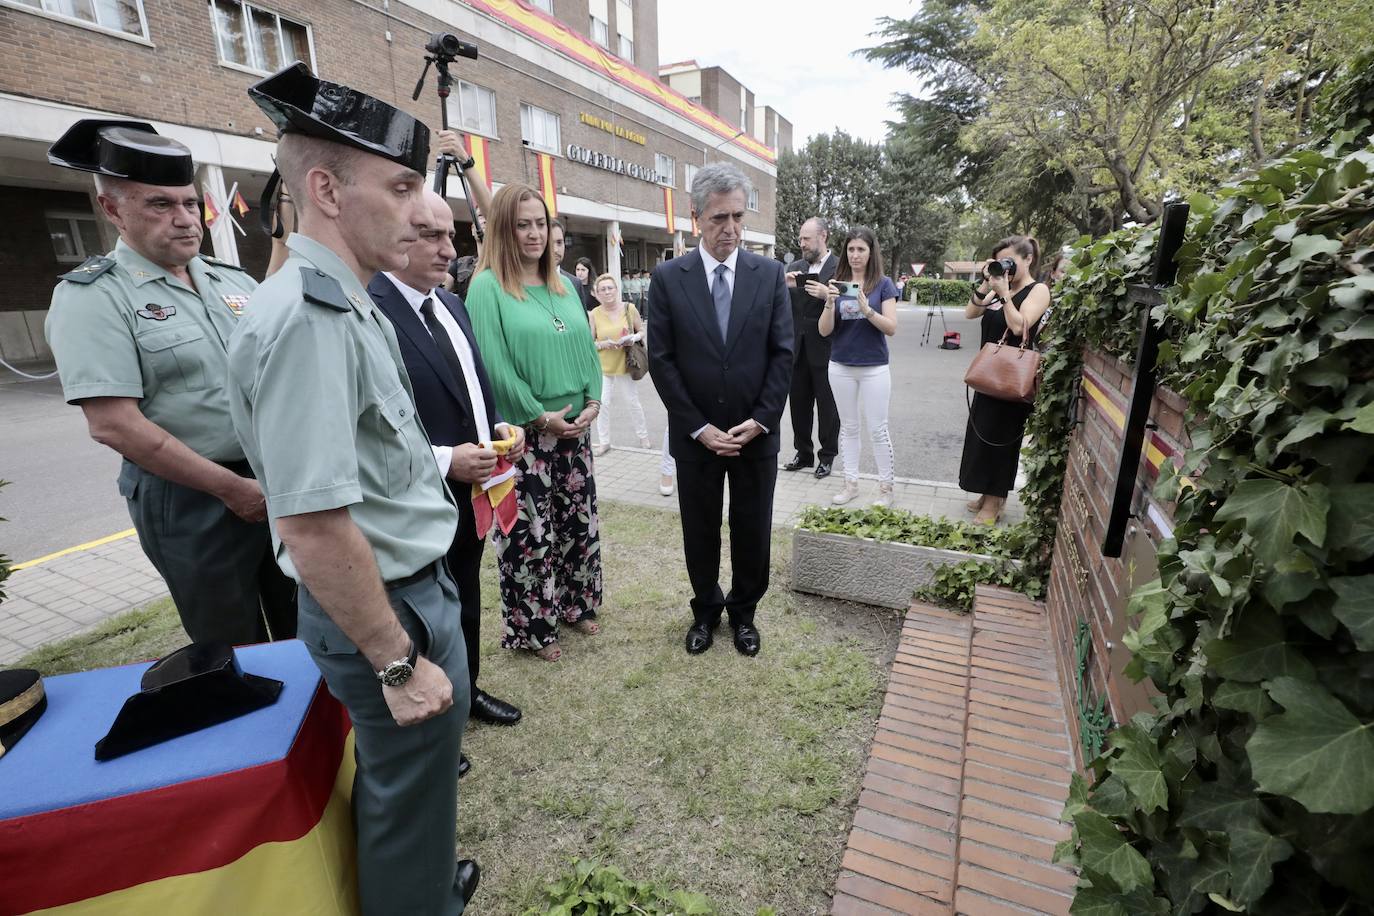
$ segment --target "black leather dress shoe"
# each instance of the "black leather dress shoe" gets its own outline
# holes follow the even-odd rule
[[[483,722],[501,725],[513,725],[521,719],[522,715],[521,710],[513,705],[504,701],[493,697],[482,690],[478,689],[473,692],[471,707],[471,716]]]
[[[815,478],[820,479],[830,476],[832,472],[832,463],[828,461],[821,461],[816,467],[814,474]]]
[[[471,765],[470,761],[466,756],[460,752],[460,757],[459,770],[458,774],[460,779],[464,777],[471,769]]]
[[[759,632],[752,624],[742,623],[734,626],[734,644],[737,651],[746,656],[752,657],[757,655],[761,647],[761,637]]]
[[[784,471],[794,471],[805,468],[810,468],[813,464],[813,459],[810,457],[805,457],[798,453],[792,460],[783,466]]]
[[[456,890],[465,904],[469,902],[474,895],[480,880],[480,869],[475,861],[470,859],[458,861],[454,884]]]
[[[708,650],[713,645],[713,631],[715,627],[703,622],[698,621],[689,628],[686,637],[686,651],[693,655],[700,654]]]

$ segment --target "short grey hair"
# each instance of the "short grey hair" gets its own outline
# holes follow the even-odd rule
[[[828,237],[830,233],[830,227],[827,220],[820,216],[814,216],[804,221],[803,229],[807,223],[813,224],[819,233]]]
[[[126,198],[130,190],[131,183],[128,179],[100,174],[95,174],[94,179],[97,195],[104,196],[117,200],[122,200]]]
[[[743,171],[732,163],[716,162],[705,166],[698,170],[694,178],[690,189],[692,208],[698,214],[703,214],[711,195],[731,193],[738,190],[743,192],[746,200],[753,189],[752,183]]]

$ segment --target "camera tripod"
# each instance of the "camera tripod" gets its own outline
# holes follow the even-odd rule
[[[942,326],[942,342],[943,334],[949,332],[943,309],[936,304],[935,291],[932,289],[930,301],[927,306],[925,329],[919,345],[924,346],[930,339],[933,327],[933,320],[938,311]],[[913,303],[917,302],[917,294],[913,294]]]
[[[475,59],[479,56],[477,46],[460,40],[450,33],[433,33],[426,46],[425,65],[412,96],[412,100],[418,100],[431,64],[435,66],[438,73],[436,90],[440,101],[441,129],[449,130],[447,101],[451,93],[452,79],[448,66],[459,56]],[[433,190],[442,197],[446,197],[447,180],[450,168],[457,172],[479,244],[484,240],[484,232],[465,173],[454,157],[446,153],[437,156]]]

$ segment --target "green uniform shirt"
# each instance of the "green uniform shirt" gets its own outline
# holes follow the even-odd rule
[[[257,283],[244,271],[197,255],[188,265],[195,292],[121,241],[107,258],[93,258],[66,275],[54,291],[44,333],[54,354],[67,402],[96,397],[138,398],[142,414],[202,456],[215,461],[236,461],[244,458],[230,420],[226,390],[228,341]]]
[[[275,521],[283,517],[345,507],[373,549],[383,580],[390,581],[409,576],[445,554],[453,542],[458,515],[419,420],[392,327],[345,264],[323,244],[294,233],[286,241],[293,254],[277,273],[268,278],[253,296],[229,348],[229,405],[234,427],[265,494],[278,563],[289,576],[300,578],[281,544]]]

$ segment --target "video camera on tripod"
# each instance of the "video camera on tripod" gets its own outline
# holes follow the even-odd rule
[[[480,56],[477,44],[464,41],[452,33],[436,32],[431,34],[425,46],[425,64],[412,96],[412,100],[418,100],[431,65],[438,71],[436,90],[440,100],[441,128],[448,131],[447,100],[451,93],[452,81],[449,66],[459,57],[475,60]],[[473,166],[471,157],[459,167],[458,161],[449,154],[440,154],[436,161],[434,191],[444,197],[450,168],[455,168],[462,185],[478,241],[483,241],[484,234],[464,170]]]

